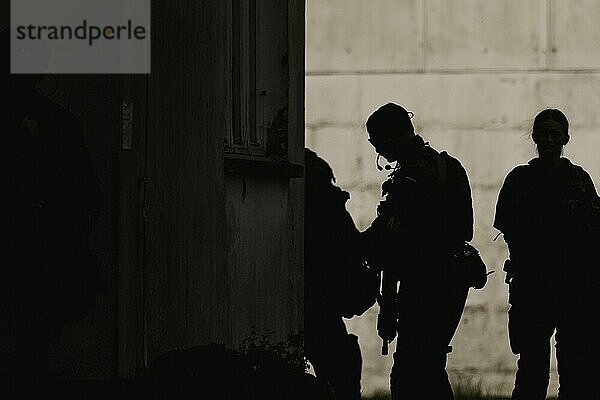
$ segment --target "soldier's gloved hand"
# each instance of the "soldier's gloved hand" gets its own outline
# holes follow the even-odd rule
[[[512,261],[510,259],[506,259],[504,263],[503,271],[506,273],[505,280],[505,284],[510,284],[514,278],[515,271],[514,268]]]

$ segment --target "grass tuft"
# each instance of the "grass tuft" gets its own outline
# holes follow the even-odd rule
[[[467,380],[459,380],[453,384],[453,389],[455,400],[498,400],[502,398],[492,397],[494,396],[485,395],[482,386],[481,382],[474,382]],[[362,400],[391,400],[391,394],[387,391],[379,391],[367,397],[362,397]]]

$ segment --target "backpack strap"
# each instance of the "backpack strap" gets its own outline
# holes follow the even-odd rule
[[[441,195],[446,185],[447,171],[447,165],[446,160],[447,152],[443,150],[441,153],[437,153],[436,160],[436,168],[438,173],[437,186],[438,194]]]
[[[427,144],[429,143],[425,143],[425,145],[420,150],[432,154],[435,160],[435,166],[437,174],[436,188],[436,192],[441,196],[446,185],[447,177],[447,164],[446,159],[448,155],[446,151],[439,152],[434,149]]]

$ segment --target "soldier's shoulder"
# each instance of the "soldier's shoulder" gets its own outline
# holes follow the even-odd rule
[[[426,145],[425,145],[420,148],[420,152],[421,158],[428,160],[433,160],[438,157],[439,153],[436,149],[432,147],[427,143]]]
[[[585,171],[581,165],[575,164],[570,160],[568,158],[562,157],[561,160],[562,165],[566,168],[574,171],[581,172],[581,171],[585,172]]]
[[[428,145],[421,147],[419,154],[414,164],[416,167],[424,169],[435,169],[439,159],[439,153],[433,148]]]
[[[442,151],[441,150],[440,155],[444,160],[448,166],[456,168],[459,168],[464,170],[464,167],[460,160],[446,151]]]
[[[418,180],[427,179],[436,172],[437,157],[437,153],[432,149],[425,145],[419,152],[417,157],[413,158],[410,162],[399,170],[400,175],[408,175],[413,177]]]
[[[502,190],[505,192],[513,191],[514,190],[518,191],[536,181],[539,177],[534,172],[533,168],[529,165],[517,165],[511,170],[507,174],[502,185]]]
[[[444,163],[446,171],[447,176],[451,178],[448,179],[458,179],[463,181],[467,174],[466,170],[460,160],[456,157],[450,154],[444,150],[439,153],[440,160]]]
[[[575,178],[573,179],[581,179],[586,180],[591,179],[588,174],[582,166],[572,163],[569,159],[565,158],[561,158],[564,167],[569,171],[569,175],[573,177]]]
[[[532,170],[531,165],[529,164],[522,164],[514,167],[507,175],[506,179],[520,179],[528,177]]]

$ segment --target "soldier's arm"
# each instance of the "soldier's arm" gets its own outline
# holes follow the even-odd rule
[[[367,261],[370,269],[379,270],[383,268],[383,255],[385,247],[386,237],[385,238],[386,232],[385,225],[382,218],[378,216],[369,227],[358,235],[355,243],[358,251],[361,255],[364,261]]]
[[[597,193],[592,179],[588,173],[585,170],[581,169],[583,174],[584,184],[584,188],[586,199],[586,203],[583,208],[584,215],[582,216],[594,231],[600,231],[600,198]]]
[[[386,199],[381,201],[377,208],[377,215],[367,230],[361,233],[359,237],[360,248],[372,268],[378,269],[383,267],[385,254],[389,253],[389,246],[392,245],[396,246],[401,238],[401,233],[406,229],[407,215],[410,211],[406,207],[409,202],[408,197],[413,190],[417,181],[411,177],[406,177],[397,173],[382,185],[382,192]]]
[[[520,190],[518,168],[508,174],[501,188],[496,206],[496,212],[493,226],[503,234],[504,239],[508,246],[511,258],[520,259],[527,251],[525,245],[527,236],[524,230],[523,221],[519,221],[519,209],[520,207],[518,198],[520,194]]]
[[[471,190],[469,181],[465,170],[458,160],[450,160],[455,164],[456,178],[456,184],[449,192],[449,201],[451,205],[447,216],[448,226],[453,231],[451,235],[461,241],[470,242],[473,238],[473,211]]]

